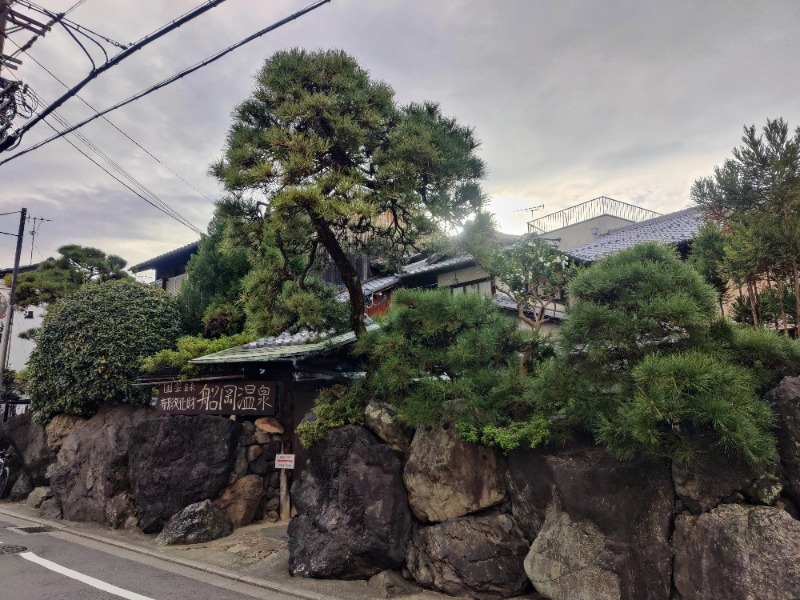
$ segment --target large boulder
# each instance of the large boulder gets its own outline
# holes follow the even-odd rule
[[[56,460],[56,456],[47,446],[45,431],[44,427],[34,421],[32,411],[29,410],[22,414],[13,416],[0,427],[0,437],[13,446],[22,463],[22,467],[27,473],[34,486],[48,485],[48,480],[46,474],[48,467]]]
[[[227,483],[234,466],[241,425],[226,418],[205,415],[195,416],[176,415],[142,422],[132,431],[129,447],[131,484],[134,493],[140,528],[147,533],[159,532],[171,516],[190,504],[217,497]]]
[[[64,441],[69,435],[75,427],[86,421],[86,418],[65,414],[57,414],[45,425],[45,435],[47,447],[55,454],[59,452]]]
[[[785,377],[777,387],[769,392],[766,397],[771,404],[778,418],[778,426],[776,432],[781,462],[782,463],[786,493],[796,505],[800,506],[800,377]]]
[[[135,512],[130,500],[130,482],[128,476],[128,443],[133,429],[136,425],[153,417],[156,411],[148,407],[109,404],[103,406],[95,416],[74,428],[64,441],[59,452],[55,468],[51,472],[51,488],[66,520],[99,522],[114,526],[129,524]]]
[[[453,429],[435,428],[419,428],[415,433],[404,470],[403,477],[412,511],[418,519],[428,522],[438,522],[471,514],[503,502],[507,497],[504,475],[506,467],[505,462],[498,452],[493,449],[461,440]]]
[[[255,518],[264,493],[263,484],[263,478],[258,475],[252,474],[238,479],[231,485],[224,489],[219,498],[214,501],[215,507],[225,512],[234,527],[238,528],[251,523]]]
[[[584,597],[574,590],[592,589],[594,580],[601,575],[604,592],[617,599],[669,599],[671,582],[671,553],[669,541],[674,499],[669,467],[666,462],[629,461],[621,462],[614,459],[603,449],[577,444],[550,454],[536,451],[514,451],[509,458],[509,479],[512,483],[512,508],[527,536],[536,535],[526,562],[526,569],[535,588],[554,598]],[[532,522],[524,523],[525,515],[531,515]]]
[[[618,600],[623,597],[621,580],[614,568],[615,558],[609,539],[596,524],[589,520],[573,521],[568,514],[562,511],[557,502],[548,506],[544,522],[524,562],[525,571],[537,590],[553,600],[589,599],[596,600]],[[654,597],[667,599],[669,594]],[[640,597],[627,595],[628,599]]]
[[[298,514],[291,520],[288,528],[289,542],[289,570],[294,575],[309,577],[351,579],[368,578],[385,569],[398,569],[403,565],[407,546],[411,533],[411,516],[402,479],[402,465],[400,457],[381,442],[366,428],[351,425],[327,432],[309,451],[309,464],[301,479],[292,486],[292,498]]]
[[[388,444],[391,449],[404,454],[408,452],[413,434],[396,419],[396,410],[388,404],[381,403],[373,399],[366,405],[364,416],[365,426],[381,439]]]
[[[721,454],[706,454],[699,464],[689,466],[673,463],[672,474],[676,493],[684,507],[695,515],[712,509],[721,503],[732,503],[748,501],[761,504],[773,504],[778,498],[783,488],[777,464],[766,470],[759,470],[733,457],[728,457]]]
[[[531,587],[522,564],[530,547],[512,516],[507,514],[495,514],[460,518],[433,525],[416,528],[407,551],[407,566],[416,581],[421,584],[455,596],[465,596],[486,600],[516,596]]]
[[[770,507],[732,504],[721,506],[707,513],[697,516],[682,514],[676,520],[673,544],[675,554],[674,577],[675,587],[683,600],[787,600],[800,598],[800,523],[783,510]]]
[[[233,526],[226,513],[213,505],[209,499],[204,501],[192,504],[170,517],[155,540],[158,545],[192,544],[211,541],[232,534]]]

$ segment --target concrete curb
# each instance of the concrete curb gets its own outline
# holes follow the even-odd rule
[[[241,575],[218,567],[190,560],[162,554],[144,547],[81,531],[75,530],[53,521],[17,513],[5,507],[0,507],[0,515],[28,521],[43,526],[49,527],[61,533],[69,534],[112,546],[121,549],[168,562],[267,590],[292,596],[306,600],[342,600],[338,597],[300,590],[267,580],[245,575]]]

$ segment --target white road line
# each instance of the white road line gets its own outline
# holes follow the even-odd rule
[[[31,552],[24,552],[19,554],[23,558],[56,572],[106,592],[119,596],[128,600],[155,600],[152,598],[145,596],[120,588],[97,579],[67,568],[46,559],[44,559]]]

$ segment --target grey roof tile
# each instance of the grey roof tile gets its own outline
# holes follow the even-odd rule
[[[568,255],[579,260],[591,262],[612,254],[629,248],[643,242],[657,242],[667,244],[676,244],[692,240],[697,235],[702,221],[699,211],[695,208],[689,208],[683,210],[612,230],[593,241],[575,248],[567,252]]]

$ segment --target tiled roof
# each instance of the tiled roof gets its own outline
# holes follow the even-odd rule
[[[261,340],[200,357],[189,361],[194,364],[223,364],[253,362],[286,361],[325,354],[340,347],[354,343],[356,338],[352,331],[339,334],[328,332],[319,334],[302,331],[296,334],[284,333],[278,336]],[[367,326],[368,332],[375,329],[379,326],[370,322]]]
[[[497,291],[493,298],[494,303],[500,308],[512,311],[516,313],[517,309],[516,303],[505,293]],[[566,314],[564,310],[557,308],[548,307],[545,311],[545,316],[551,319],[561,321],[566,318]]]
[[[170,263],[178,259],[188,261],[189,256],[197,252],[200,240],[196,241],[140,263],[131,267],[127,270],[138,272],[156,268],[166,263]]]
[[[629,248],[643,242],[657,242],[667,244],[675,244],[690,241],[697,235],[701,224],[700,212],[695,208],[688,208],[683,210],[612,230],[593,241],[575,248],[567,252],[568,255],[579,260],[591,262],[612,254]]]
[[[423,274],[440,272],[473,265],[475,261],[474,257],[470,254],[466,254],[445,259],[438,262],[429,262],[430,258],[411,264],[407,265],[401,268],[400,275],[404,278]]]

